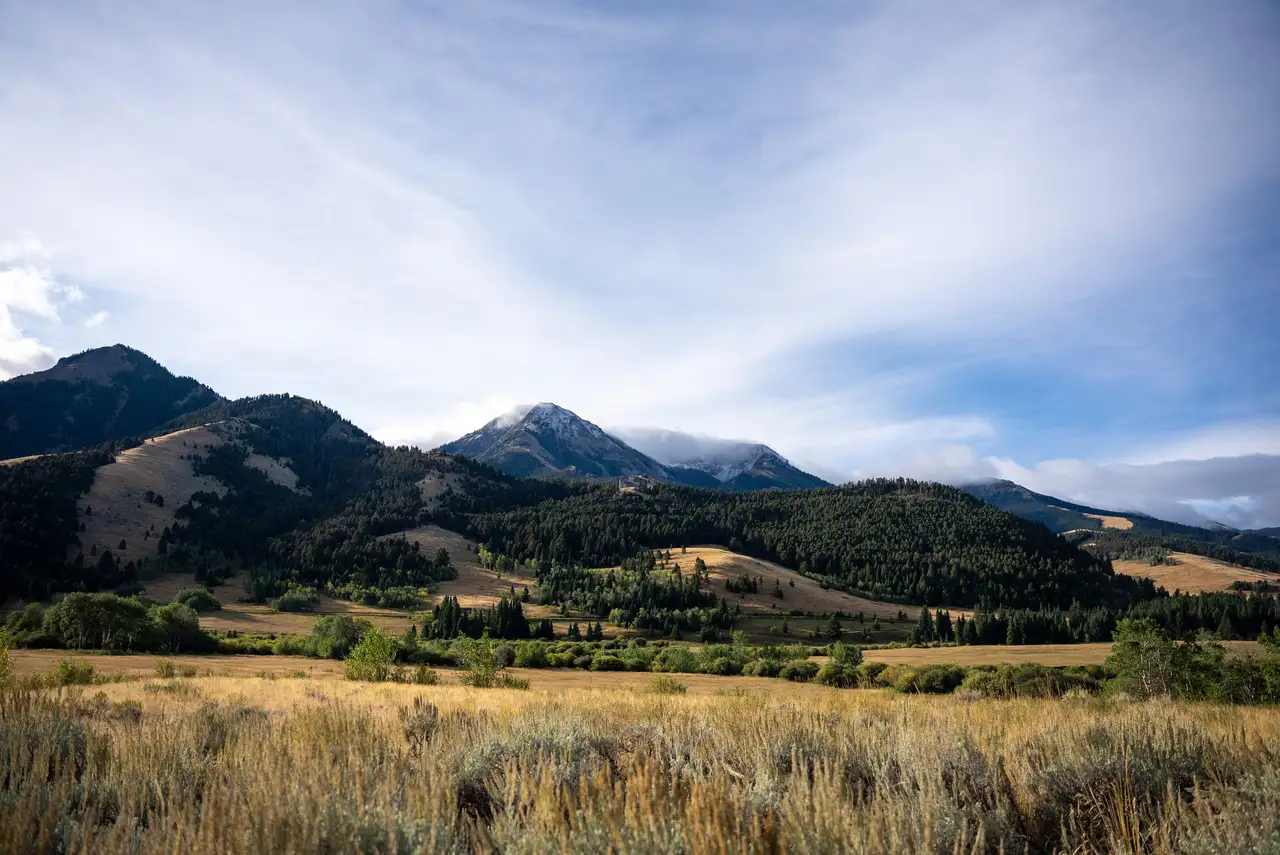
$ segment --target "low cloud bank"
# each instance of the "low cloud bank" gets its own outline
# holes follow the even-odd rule
[[[967,447],[955,446],[915,454],[899,462],[865,467],[856,473],[857,478],[902,475],[958,485],[1004,478],[1041,493],[1107,509],[1138,512],[1198,526],[1213,521],[1244,529],[1280,525],[1280,454],[1250,454],[1194,460],[1171,460],[1142,464],[1112,463],[1102,464],[1074,459],[1044,461],[1028,468],[1009,458],[980,457]]]

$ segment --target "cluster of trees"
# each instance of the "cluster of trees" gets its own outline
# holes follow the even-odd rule
[[[711,542],[780,564],[819,579],[833,587],[875,599],[917,603],[975,605],[984,602],[1024,608],[1068,608],[1073,603],[1122,607],[1156,595],[1152,583],[1114,574],[1108,561],[1069,545],[1040,524],[1028,522],[988,506],[963,491],[946,486],[901,479],[883,479],[818,491],[772,491],[730,494],[661,484],[625,492],[603,486],[587,487],[562,500],[475,514],[467,528],[490,552],[563,566],[613,566],[642,550],[677,543]]]
[[[544,560],[538,564],[537,599],[542,603],[560,606],[566,613],[570,610],[601,618],[607,617],[619,625],[630,626],[641,612],[685,611],[716,608],[719,600],[712,591],[702,589],[703,576],[697,572],[685,574],[676,561],[668,570],[658,570],[658,559],[651,550],[645,549],[621,562],[615,570],[595,571],[578,566],[566,566]]]
[[[1280,703],[1280,629],[1258,636],[1263,653],[1261,658],[1231,656],[1220,643],[1195,639],[1176,641],[1151,618],[1124,619],[1116,627],[1112,652],[1105,665],[1114,674],[1113,687],[1140,698],[1164,696],[1193,700],[1208,700],[1232,703]]]
[[[80,592],[69,594],[47,608],[33,602],[11,613],[5,625],[4,634],[8,641],[25,646],[94,649],[123,652],[214,652],[218,641],[201,630],[197,612],[183,602],[160,604],[112,594]]]
[[[1125,609],[1085,608],[1077,603],[1069,610],[978,609],[971,618],[960,616],[953,620],[947,611],[922,609],[911,634],[912,643],[935,642],[980,645],[1063,644],[1111,641],[1117,624],[1126,619],[1147,619],[1175,639],[1191,638],[1207,633],[1221,639],[1249,639],[1265,635],[1271,627],[1280,626],[1280,599],[1272,596],[1246,596],[1224,593],[1182,594],[1140,602]]]
[[[532,627],[524,613],[521,597],[511,590],[502,596],[495,606],[483,608],[462,608],[457,598],[446,596],[441,603],[434,607],[429,618],[424,622],[420,637],[427,639],[450,639],[461,636],[472,638],[488,637],[505,639],[550,638],[554,637],[554,627],[548,619],[540,621]]]

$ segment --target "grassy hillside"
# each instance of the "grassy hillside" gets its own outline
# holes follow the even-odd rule
[[[1136,576],[1146,576],[1170,592],[1177,590],[1189,593],[1229,591],[1235,582],[1269,582],[1280,586],[1280,576],[1189,553],[1172,552],[1167,555],[1167,562],[1153,565],[1146,561],[1134,560],[1119,560],[1112,563],[1116,572]]]

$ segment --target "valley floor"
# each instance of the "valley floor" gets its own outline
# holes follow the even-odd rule
[[[954,664],[962,666],[1031,663],[1052,666],[1101,664],[1111,652],[1111,643],[1069,645],[975,646],[900,648],[863,651],[865,660],[896,665]],[[295,656],[191,655],[162,657],[178,665],[195,668],[201,675],[237,677],[308,677],[318,679],[338,679],[344,674],[342,661]],[[158,657],[151,654],[106,654],[53,650],[11,650],[9,656],[19,675],[49,673],[62,658],[82,659],[94,665],[95,672],[106,677],[151,677]],[[565,668],[510,668],[509,672],[531,680],[536,689],[557,690],[583,688],[624,688],[647,683],[651,673],[595,672]],[[766,678],[679,674],[679,679],[689,682],[690,690],[711,692],[726,686],[759,686],[786,693],[806,685]],[[1224,643],[1232,652],[1248,654],[1260,650],[1256,642],[1236,641]],[[445,683],[456,683],[456,671],[440,668]],[[814,661],[825,661],[825,657],[816,657]]]
[[[6,781],[0,820],[0,851],[7,853],[310,853],[314,852],[519,853],[1149,852],[1157,854],[1273,851],[1280,840],[1280,710],[1119,700],[983,701],[810,687],[800,703],[793,694],[758,690],[742,677],[718,680],[744,691],[656,695],[645,685],[595,691],[501,690],[352,683],[340,680],[197,677],[0,693],[0,776]]]

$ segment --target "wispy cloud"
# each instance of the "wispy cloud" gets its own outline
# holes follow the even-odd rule
[[[0,135],[0,234],[34,233],[58,247],[54,278],[81,284],[111,316],[111,333],[231,395],[285,390],[322,399],[389,440],[433,441],[462,434],[521,401],[555,400],[604,425],[659,425],[697,434],[760,438],[789,456],[847,473],[938,445],[1034,460],[1060,455],[1065,430],[1104,459],[1134,437],[1170,427],[1167,409],[1181,402],[1182,421],[1256,421],[1280,404],[1275,335],[1256,319],[1280,307],[1266,286],[1280,270],[1261,211],[1280,211],[1280,13],[1265,1],[1208,5],[1178,1],[1151,7],[1073,3],[997,6],[874,4],[852,12],[839,6],[488,4],[350,7],[284,3],[196,8],[144,3],[106,12],[96,4],[9,4],[0,13],[0,124],[22,132]],[[1016,367],[1089,416],[1066,424],[1024,389],[991,391],[987,378]],[[91,326],[58,338],[68,350],[97,343]]]

